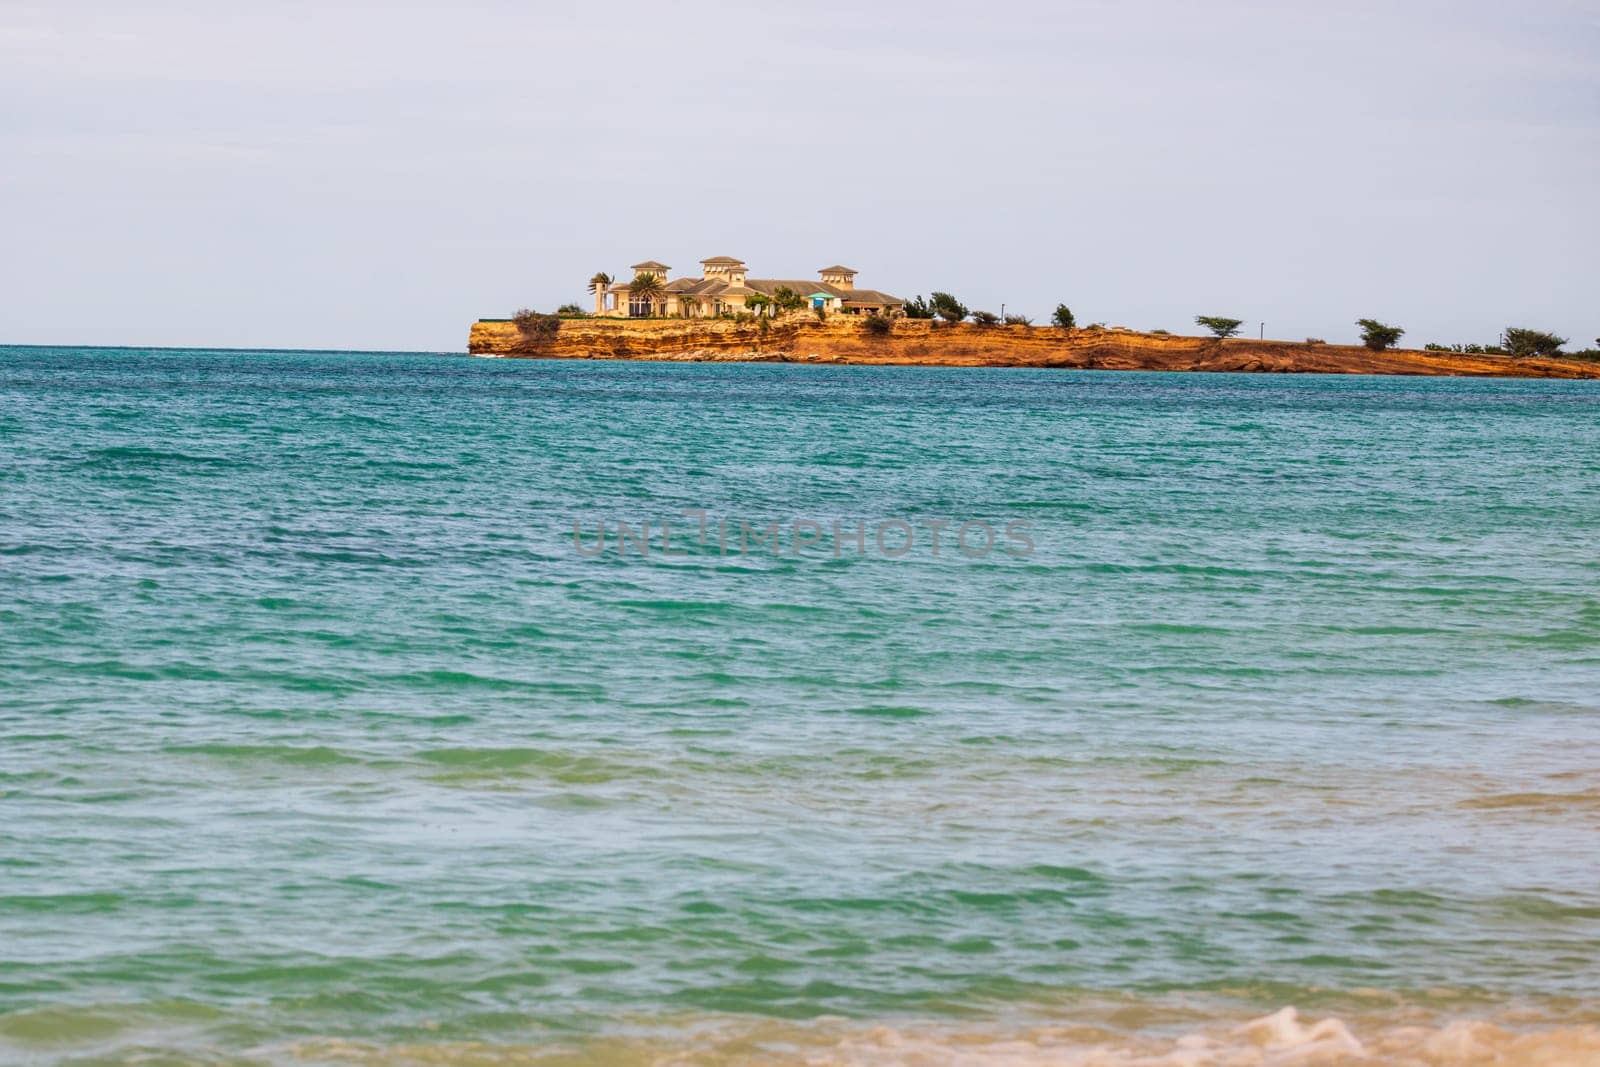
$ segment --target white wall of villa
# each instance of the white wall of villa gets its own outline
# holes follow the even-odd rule
[[[670,278],[671,266],[652,259],[630,266],[629,281],[591,282],[594,299],[594,315],[601,317],[710,317],[757,309],[787,288],[804,300],[804,307],[820,309],[826,314],[897,315],[903,313],[903,300],[886,293],[855,287],[856,270],[838,265],[821,268],[814,279],[750,279],[746,263],[732,256],[716,256],[702,261],[700,278]],[[639,281],[647,276],[655,281],[654,291],[635,293]],[[769,303],[765,310],[774,314],[777,308]]]

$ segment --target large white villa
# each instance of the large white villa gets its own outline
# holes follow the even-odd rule
[[[829,313],[896,315],[903,313],[904,300],[879,291],[856,288],[854,281],[856,270],[837,265],[820,269],[818,279],[761,279],[748,277],[745,262],[731,256],[717,256],[701,261],[702,275],[698,278],[679,278],[668,281],[671,267],[654,259],[632,265],[633,280],[649,275],[659,282],[659,291],[634,294],[631,282],[613,283],[600,274],[589,283],[595,297],[594,315],[608,317],[645,317],[654,315],[701,317],[745,310],[756,296],[772,299],[787,289],[811,306]]]

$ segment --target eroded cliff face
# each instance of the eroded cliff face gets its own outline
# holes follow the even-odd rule
[[[768,324],[767,330],[726,320],[566,320],[555,339],[530,346],[510,322],[480,321],[472,326],[468,350],[473,355],[531,358],[691,361],[773,361],[822,363],[1075,368],[1080,369],[1239,372],[1285,372],[1577,378],[1600,378],[1600,364],[1556,359],[1527,359],[1406,350],[1377,353],[1355,346],[1153,335],[1121,330],[1061,330],[1049,327],[953,325],[924,320],[896,320],[888,335],[870,335],[859,320],[841,315],[822,323],[807,314]]]

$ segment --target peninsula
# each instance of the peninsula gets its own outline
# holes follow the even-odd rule
[[[1061,368],[1065,369],[1369,374],[1600,379],[1600,361],[1562,354],[1516,355],[1467,350],[1385,348],[1229,337],[1184,336],[1103,326],[1041,325],[979,313],[929,317],[915,315],[928,305],[854,285],[857,271],[839,264],[821,269],[816,280],[751,278],[744,262],[729,255],[701,260],[701,277],[669,279],[671,267],[654,259],[632,265],[633,280],[619,284],[609,274],[597,273],[587,283],[594,300],[592,312],[568,304],[557,314],[519,313],[515,319],[482,319],[471,325],[468,354],[491,357],[676,361],[754,361],[835,364]]]

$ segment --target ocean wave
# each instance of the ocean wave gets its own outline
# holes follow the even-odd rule
[[[1489,1067],[1596,1067],[1600,1062],[1600,1026],[1581,1024],[1531,1027],[1467,1017],[1432,1023],[1367,1024],[1332,1016],[1312,1020],[1287,1006],[1277,1012],[1236,1023],[1217,1021],[1157,1032],[1139,1032],[1101,1022],[1039,1026],[1014,1031],[935,1025],[862,1025],[826,1019],[812,1024],[749,1022],[686,1026],[677,1034],[511,1045],[466,1041],[381,1046],[342,1040],[306,1040],[272,1049],[264,1063],[304,1065],[367,1064],[389,1067],[542,1067],[546,1065],[703,1065],[707,1067],[1024,1067]]]

